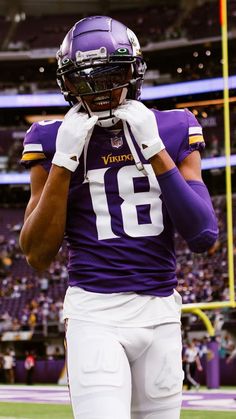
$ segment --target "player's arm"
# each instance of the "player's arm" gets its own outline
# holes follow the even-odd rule
[[[196,358],[196,364],[198,371],[202,371],[203,369],[199,355],[197,355]]]
[[[67,201],[71,172],[64,168],[53,165],[50,171],[49,175],[41,165],[36,165],[31,168],[31,197],[26,209],[24,224],[20,236],[20,245],[23,252],[26,256],[28,263],[36,269],[41,271],[46,269],[57,254],[63,240],[65,227],[67,206]]]
[[[201,172],[200,155],[198,151],[193,152],[181,162],[178,168],[166,150],[164,145],[160,137],[156,121],[154,114],[141,103],[136,101],[127,101],[126,105],[121,105],[115,115],[128,122],[136,140],[146,160],[149,160],[157,177],[161,190],[163,200],[174,225],[178,231],[187,242],[191,250],[195,252],[204,252],[213,245],[217,238],[218,234],[218,228],[216,219],[209,194],[206,187],[202,181]]]
[[[38,204],[40,198],[45,184],[48,176],[48,172],[44,169],[44,167],[39,164],[33,166],[30,170],[30,186],[31,192],[30,199],[27,205],[24,216],[24,221],[27,221],[26,220]]]
[[[194,151],[186,157],[178,166],[179,171],[182,175],[183,178],[187,181],[198,181],[203,182],[201,172],[201,159],[199,151]],[[165,149],[160,152],[156,154],[150,159],[150,163],[151,163],[155,173],[158,176],[164,174],[177,167],[166,150]]]
[[[187,242],[191,250],[198,253],[203,252],[210,248],[215,242],[218,236],[218,229],[217,222],[208,191],[202,180],[201,173],[201,164],[200,153],[197,151],[192,152],[189,156],[185,158],[177,168],[167,152],[163,150],[159,153],[153,156],[150,161],[155,172],[162,192],[162,196],[170,216],[176,228],[182,236]]]
[[[89,118],[87,114],[82,114],[78,112],[80,105],[78,104],[68,111],[58,131],[56,141],[56,151],[53,158],[51,168],[48,176],[42,167],[38,166],[32,169],[31,174],[31,188],[32,194],[26,212],[25,220],[20,237],[20,245],[26,257],[29,264],[38,270],[45,270],[50,264],[56,255],[61,245],[64,235],[67,211],[67,205],[71,173],[77,169],[86,139],[90,135],[97,120],[96,116]]]

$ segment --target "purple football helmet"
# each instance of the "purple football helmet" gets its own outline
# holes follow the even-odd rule
[[[121,104],[125,98],[134,99],[138,100],[140,97],[142,84],[146,68],[146,64],[142,57],[139,42],[136,36],[131,30],[121,23],[109,17],[103,16],[94,16],[79,20],[67,34],[57,54],[58,63],[57,76],[57,80],[61,90],[66,100],[72,104],[82,101],[83,106],[89,114],[97,114],[100,119],[112,118],[112,110]]]

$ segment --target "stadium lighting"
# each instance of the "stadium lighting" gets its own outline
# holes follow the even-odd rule
[[[29,184],[30,182],[30,177],[29,172],[19,173],[14,172],[12,173],[0,173],[0,184],[9,184],[18,185]],[[226,157],[224,156],[219,156],[221,157],[208,158],[202,159],[202,170],[217,169],[226,167]],[[235,155],[231,155],[231,166],[236,166],[236,153]]]
[[[165,98],[172,97],[191,95],[203,93],[208,93],[218,91],[222,91],[224,87],[223,77],[218,77],[216,78],[203,79],[201,80],[184,82],[176,83],[168,85],[162,85],[153,87],[149,87],[143,88],[142,97],[141,95],[142,100],[148,100]],[[236,88],[236,76],[229,76],[229,89]]]
[[[208,100],[194,101],[184,102],[176,104],[176,108],[183,108],[196,106],[200,106],[217,105],[223,105],[224,101],[223,99],[212,99]],[[234,96],[229,98],[229,103],[231,103],[236,102],[236,96]],[[192,112],[196,115],[197,115],[193,110]]]
[[[212,78],[194,81],[182,82],[172,84],[168,84],[156,86],[144,86],[141,98],[143,101],[148,100],[160,99],[172,97],[194,95],[194,94],[207,93],[218,91],[222,91],[224,87],[223,77],[218,77],[216,78]],[[4,108],[51,107],[65,106],[66,104],[63,96],[59,93],[37,93],[32,94],[16,94],[12,95],[2,94],[0,96],[0,108]],[[236,88],[236,76],[229,76],[229,89],[233,89]]]

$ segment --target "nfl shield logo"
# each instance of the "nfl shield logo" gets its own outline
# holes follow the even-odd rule
[[[111,138],[111,143],[112,147],[117,149],[122,147],[123,143],[123,141],[122,137],[116,137],[118,136]]]

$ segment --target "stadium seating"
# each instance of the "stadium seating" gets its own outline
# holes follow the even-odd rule
[[[19,248],[18,239],[20,228],[23,218],[23,208],[0,208],[0,273],[1,277],[0,290],[1,301],[0,310],[0,318],[6,317],[8,329],[14,326],[13,319],[19,320],[18,327],[25,329],[30,329],[29,318],[32,312],[36,317],[36,327],[42,331],[43,325],[60,327],[60,312],[67,282],[66,261],[67,255],[66,248],[62,247],[56,260],[43,275],[36,272],[27,264]],[[227,245],[225,195],[212,198],[219,221],[220,234],[218,243],[212,250],[205,254],[192,254],[188,249],[185,243],[178,235],[176,236],[177,274],[179,282],[178,289],[185,303],[207,302],[228,300]],[[236,196],[234,196],[234,216],[236,216]]]

